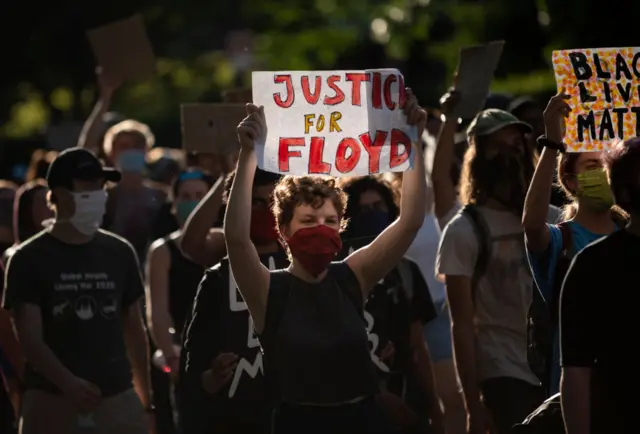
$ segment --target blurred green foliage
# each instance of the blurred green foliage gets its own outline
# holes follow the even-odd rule
[[[225,49],[225,36],[234,29],[251,29],[254,34],[254,68],[278,70],[297,69],[342,69],[384,67],[399,67],[425,105],[436,106],[439,95],[445,90],[456,67],[460,47],[501,39],[507,42],[493,87],[496,92],[545,96],[556,88],[550,66],[550,50],[560,48],[583,48],[602,45],[623,46],[632,40],[634,26],[623,28],[621,20],[631,20],[639,6],[635,3],[623,12],[600,7],[597,0],[322,0],[174,0],[156,4],[142,0],[112,0],[109,4],[69,2],[67,6],[43,6],[39,8],[13,4],[0,20],[0,27],[11,34],[15,43],[4,56],[17,59],[5,68],[6,79],[0,83],[0,118],[6,119],[0,128],[0,137],[29,137],[40,132],[47,123],[64,119],[85,120],[96,98],[93,58],[86,40],[85,30],[139,12],[143,13],[157,57],[157,75],[143,82],[129,83],[118,91],[113,109],[151,124],[167,142],[177,141],[179,103],[219,100],[222,90],[240,85],[249,85],[250,73],[236,70]],[[30,37],[21,37],[1,24],[23,22],[22,31]],[[611,32],[611,27],[593,25],[617,19],[616,32]]]

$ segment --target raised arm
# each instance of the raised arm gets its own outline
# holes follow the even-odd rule
[[[159,239],[151,245],[148,256],[146,278],[146,298],[147,322],[151,336],[158,348],[162,350],[167,364],[173,373],[177,372],[179,356],[174,349],[172,336],[169,330],[175,326],[169,310],[169,272],[171,265],[170,253],[164,239]]]
[[[414,168],[404,173],[401,197],[401,212],[399,218],[386,229],[370,244],[356,251],[348,257],[346,261],[357,277],[366,296],[376,283],[390,272],[397,264],[409,248],[422,224],[425,216],[427,195],[424,157],[421,146],[418,142],[411,147],[414,153]],[[409,125],[418,125],[418,137],[422,136],[427,116],[425,111],[420,107],[414,95],[407,88],[407,101],[404,109]]]
[[[451,169],[454,159],[455,134],[457,126],[457,118],[448,115],[458,103],[461,95],[453,90],[444,95],[442,101],[442,112],[445,117],[445,122],[442,123],[438,137],[433,164],[432,175],[432,180],[434,195],[434,210],[436,218],[439,220],[445,216],[455,206],[456,198],[456,189],[453,181],[451,178]]]
[[[261,333],[264,327],[264,321],[266,310],[270,278],[269,271],[261,262],[257,252],[250,238],[250,225],[252,201],[252,187],[257,165],[257,160],[254,147],[256,141],[263,141],[266,136],[266,123],[263,106],[259,108],[252,104],[247,104],[247,110],[248,116],[238,125],[238,135],[240,140],[241,148],[235,176],[228,200],[224,223],[224,228],[228,257],[235,280],[253,319],[256,332]]]
[[[224,176],[222,176],[202,199],[187,220],[183,228],[180,242],[182,250],[190,259],[199,264],[208,267],[217,264],[226,254],[226,248],[223,231],[217,228],[211,229],[213,222],[217,219],[222,204],[222,200],[224,189]]]
[[[85,122],[81,131],[77,147],[88,149],[97,155],[103,146],[100,140],[103,130],[103,115],[108,111],[114,91],[120,86],[120,82],[110,77],[105,72],[101,66],[96,69],[99,92],[99,97],[89,117]]]
[[[544,252],[548,247],[550,239],[550,231],[546,222],[551,198],[551,193],[558,151],[545,146],[539,160],[526,197],[522,219],[528,248],[531,252],[538,253]],[[546,136],[548,140],[560,145],[562,144],[564,129],[564,120],[571,109],[565,100],[569,98],[563,91],[551,98],[547,107],[544,112]]]

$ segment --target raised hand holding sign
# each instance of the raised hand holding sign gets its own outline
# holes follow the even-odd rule
[[[257,143],[256,152],[259,168],[273,172],[294,175],[305,175],[310,174],[340,176],[366,175],[394,171],[403,171],[412,166],[412,142],[417,141],[417,128],[411,125],[404,110],[407,100],[403,77],[396,69],[358,71],[328,71],[254,72],[252,78],[254,103],[264,107],[264,114],[269,127],[264,141]]]

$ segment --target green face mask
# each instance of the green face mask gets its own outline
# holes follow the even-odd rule
[[[180,224],[184,224],[188,218],[191,213],[199,203],[198,201],[181,201],[176,204],[176,216]]]
[[[603,169],[593,169],[577,175],[579,188],[578,195],[581,204],[596,211],[604,211],[609,209],[614,203],[614,201],[608,181],[606,173]]]

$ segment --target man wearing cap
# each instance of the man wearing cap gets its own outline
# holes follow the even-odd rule
[[[60,153],[50,166],[47,175],[50,192],[50,202],[55,212],[55,218],[49,227],[18,246],[6,267],[4,307],[10,311],[27,361],[21,419],[21,434],[73,433],[79,427],[89,427],[98,433],[145,434],[149,432],[147,413],[152,411],[149,394],[147,354],[148,345],[142,319],[140,299],[145,295],[136,255],[131,245],[116,235],[100,230],[106,202],[105,181],[118,182],[121,176],[119,172],[102,166],[98,159],[88,150],[73,148]]]
[[[464,393],[469,433],[485,434],[489,428],[496,434],[512,433],[511,426],[520,422],[541,403],[543,395],[538,379],[529,367],[527,359],[527,317],[532,298],[533,282],[528,268],[521,219],[525,195],[534,171],[533,151],[525,145],[525,136],[532,128],[507,112],[497,109],[487,109],[479,113],[472,121],[467,131],[469,146],[465,156],[460,183],[459,201],[451,197],[449,211],[441,214],[440,220],[449,221],[443,233],[436,262],[436,272],[446,283],[452,319],[452,333],[455,352],[455,363]],[[446,119],[443,131],[448,131],[452,143],[457,119]]]

